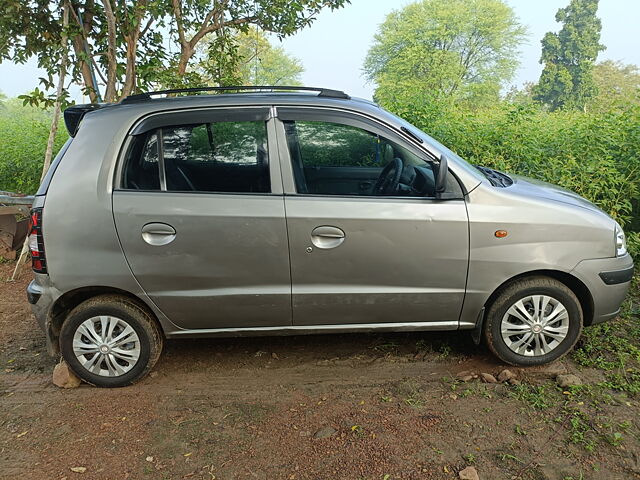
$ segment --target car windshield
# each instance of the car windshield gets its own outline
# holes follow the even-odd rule
[[[484,179],[488,178],[486,174],[476,167],[465,160],[457,154],[445,146],[410,123],[400,117],[397,116],[392,113],[382,109],[404,127],[411,131],[412,134],[421,139],[433,147],[440,152],[446,155],[449,159],[453,159],[461,166],[480,179]]]

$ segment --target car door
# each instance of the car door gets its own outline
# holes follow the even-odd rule
[[[125,146],[118,179],[113,194],[113,210],[116,226],[123,250],[134,276],[148,295],[171,321],[185,329],[232,328],[291,325],[290,276],[287,238],[279,163],[269,146],[276,144],[268,107],[240,109],[211,109],[157,114],[144,119],[133,130]]]
[[[285,203],[290,249],[293,315],[293,325],[380,324],[423,324],[428,328],[451,328],[457,325],[464,297],[468,260],[468,219],[462,191],[454,176],[449,174],[446,199],[436,199],[434,165],[426,153],[386,126],[358,115],[310,108],[279,107],[277,129],[282,151]],[[379,192],[376,185],[383,170],[392,171],[397,162],[401,162],[400,177],[396,190]]]

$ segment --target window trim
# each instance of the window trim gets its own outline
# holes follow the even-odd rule
[[[165,193],[191,194],[269,196],[283,196],[281,164],[280,160],[281,154],[274,127],[274,107],[270,105],[239,105],[237,106],[185,108],[152,112],[137,119],[127,133],[121,146],[118,154],[116,167],[114,172],[112,192],[150,193],[154,194]],[[164,164],[162,130],[162,126],[175,126],[192,124],[195,113],[199,119],[206,118],[212,123],[228,121],[242,122],[247,121],[264,121],[267,145],[267,158],[270,188],[270,192],[226,192],[204,191],[167,191],[166,186],[166,178]],[[127,153],[136,137],[149,131],[148,125],[157,125],[163,122],[167,123],[158,127],[159,159],[160,190],[129,189],[122,186]],[[172,119],[177,118],[188,118],[192,120],[177,124]],[[155,117],[164,118],[151,123]],[[218,121],[221,115],[225,117]],[[207,123],[205,119],[201,122]]]
[[[449,167],[448,172],[459,186],[461,195],[453,192],[446,192],[439,197],[429,196],[343,195],[299,193],[293,172],[292,157],[289,150],[288,139],[284,123],[286,121],[312,121],[341,124],[358,128],[383,137],[407,149],[423,160],[431,162],[437,160],[437,156],[422,144],[418,145],[404,137],[407,135],[397,132],[390,126],[370,116],[349,110],[325,107],[286,105],[276,107],[278,112],[276,124],[279,148],[285,151],[280,155],[283,162],[283,183],[285,196],[354,199],[403,199],[443,201],[464,200],[466,190],[457,175]],[[340,121],[344,119],[348,122]]]
[[[268,121],[270,117],[270,108],[267,106],[237,109],[206,109],[200,110],[196,109],[183,111],[167,112],[158,112],[142,119],[133,127],[129,135],[138,135],[146,133],[149,131],[167,127],[178,127],[187,125],[211,123],[224,122],[235,122]],[[224,115],[222,119],[217,117]]]
[[[167,191],[167,186],[165,166],[164,157],[164,135],[163,128],[161,127],[154,130],[157,137],[158,147],[159,176],[160,186],[160,191]]]

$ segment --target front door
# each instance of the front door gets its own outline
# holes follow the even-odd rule
[[[287,236],[279,166],[268,149],[275,142],[266,132],[271,130],[268,107],[244,112],[220,110],[206,112],[170,114],[152,118],[135,129],[129,141],[119,184],[113,193],[113,209],[118,234],[127,260],[135,277],[147,294],[173,323],[187,329],[230,328],[291,325],[290,277]]]
[[[448,183],[449,200],[436,200],[435,195],[435,168],[424,153],[393,133],[371,123],[320,112],[315,116],[307,109],[298,114],[294,108],[285,108],[279,115],[278,132],[286,141],[290,158],[283,165],[283,174],[289,174],[293,188],[285,197],[291,261],[293,316],[293,325],[407,323],[428,322],[450,328],[458,321],[464,297],[468,259],[468,219],[461,189],[451,174]]]

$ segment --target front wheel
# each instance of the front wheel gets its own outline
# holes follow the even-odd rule
[[[86,382],[101,387],[119,387],[132,384],[146,375],[151,369],[159,358],[163,344],[161,332],[155,320],[148,311],[135,302],[125,297],[106,295],[92,298],[82,303],[72,310],[62,326],[60,337],[60,345],[63,358],[75,373]]]
[[[564,284],[554,279],[546,277],[532,277],[516,281],[505,288],[488,309],[484,327],[485,341],[492,352],[503,361],[512,365],[523,366],[541,365],[557,360],[570,351],[580,337],[583,323],[583,312],[579,301],[573,292]]]

